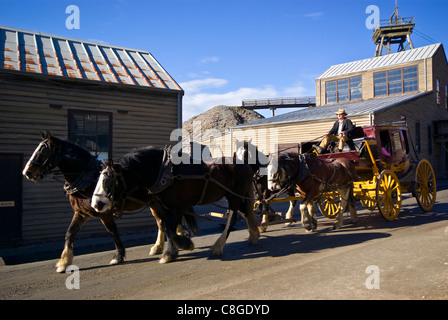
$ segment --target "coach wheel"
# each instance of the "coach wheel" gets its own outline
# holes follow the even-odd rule
[[[336,218],[336,216],[340,213],[341,209],[341,197],[339,193],[340,192],[335,191],[335,192],[325,194],[324,197],[319,198],[317,202],[320,212],[326,217],[331,219]]]
[[[372,199],[371,199],[360,200],[361,203],[364,208],[369,210],[372,211],[376,209],[377,205],[377,201]]]
[[[435,202],[437,193],[436,184],[436,180],[434,171],[429,161],[423,158],[418,164],[416,169],[415,176],[415,183],[414,188],[415,196],[420,207],[420,208],[426,212],[430,211],[433,207]]]
[[[376,188],[376,192],[377,202],[378,208],[382,216],[387,220],[391,221],[397,218],[399,214],[401,208],[402,198],[399,180],[394,172],[390,170],[385,170],[381,172],[378,178]]]

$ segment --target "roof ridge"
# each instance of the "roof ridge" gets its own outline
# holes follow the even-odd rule
[[[339,64],[333,65],[328,68],[318,77],[315,79],[320,79],[358,72],[374,69],[386,66],[402,64],[403,63],[422,60],[433,56],[439,47],[443,47],[442,42],[430,45],[416,48],[408,50],[385,55],[358,60]],[[356,68],[352,67],[356,66]]]

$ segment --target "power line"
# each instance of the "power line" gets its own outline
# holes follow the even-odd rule
[[[438,43],[439,42],[429,36],[420,31],[415,28],[413,30],[414,33],[432,44]]]

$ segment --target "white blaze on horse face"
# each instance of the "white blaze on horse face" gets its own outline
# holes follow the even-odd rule
[[[28,179],[33,181],[37,181],[40,180],[41,176],[40,174],[37,174],[37,172],[33,172],[33,170],[31,170],[32,165],[32,161],[33,163],[38,154],[38,152],[41,148],[45,141],[42,141],[36,148],[32,155],[26,164],[22,172],[23,175]]]
[[[241,147],[237,149],[236,154],[237,163],[244,163],[244,156],[245,152],[244,147]]]
[[[274,177],[277,171],[277,162],[271,161],[270,161],[267,167],[267,172],[268,188],[269,190],[274,191],[276,190],[278,185],[275,180],[275,177]]]
[[[100,175],[91,200],[91,207],[95,209],[95,211],[101,213],[109,209],[110,209],[111,205],[109,198],[106,196],[107,194],[103,187],[104,183],[103,182],[105,178],[104,171],[100,173]]]

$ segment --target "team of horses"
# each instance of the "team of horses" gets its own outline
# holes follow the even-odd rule
[[[254,201],[276,197],[283,193],[293,195],[296,191],[304,196],[300,208],[302,225],[309,231],[316,230],[317,224],[314,209],[314,199],[324,192],[330,190],[338,190],[341,196],[341,210],[333,228],[341,228],[346,205],[350,210],[352,221],[356,223],[356,212],[353,193],[353,180],[356,174],[353,162],[343,159],[325,161],[311,154],[286,153],[265,155],[249,142],[237,142],[237,150],[232,158],[222,157],[204,161],[175,164],[171,161],[172,149],[149,147],[135,149],[118,160],[106,159],[102,162],[85,149],[73,143],[57,138],[47,131],[22,171],[27,179],[37,182],[58,169],[65,179],[64,187],[74,212],[72,221],[66,232],[64,249],[56,266],[58,272],[63,272],[72,263],[74,241],[79,230],[90,218],[99,218],[115,242],[116,250],[110,264],[122,263],[125,258],[125,249],[120,239],[115,218],[125,213],[138,211],[148,207],[155,219],[159,230],[157,240],[150,250],[150,255],[162,253],[159,263],[173,262],[177,258],[179,249],[192,251],[195,247],[190,237],[198,231],[193,206],[211,204],[225,197],[229,209],[226,224],[223,231],[211,248],[211,257],[222,257],[224,246],[239,211],[245,219],[249,233],[249,245],[256,245],[260,236],[260,231],[254,212]],[[291,217],[296,201],[292,201],[285,218]],[[181,229],[183,220],[190,232],[188,237]]]

